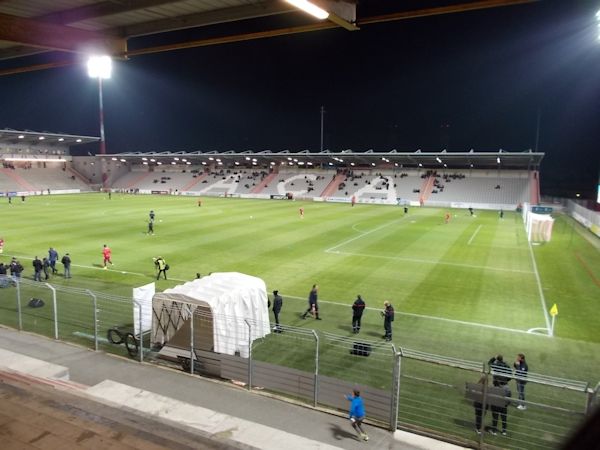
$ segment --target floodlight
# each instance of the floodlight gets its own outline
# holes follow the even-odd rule
[[[88,60],[87,66],[88,68],[88,75],[92,78],[97,78],[108,79],[111,77],[112,67],[112,59],[108,56],[91,56]]]
[[[438,157],[436,157],[436,161],[439,163],[442,163],[442,160]]]
[[[26,136],[23,135],[20,135],[19,134],[18,139],[22,139]]]
[[[307,0],[285,0],[289,3],[298,8],[319,19],[328,19],[329,13],[323,9],[319,7]]]
[[[79,138],[75,141],[78,143],[82,142],[82,139]]]
[[[63,142],[64,141],[64,137],[63,139],[62,137],[58,139],[59,142]]]
[[[500,157],[497,157],[497,163],[500,164],[501,160],[500,162]]]
[[[38,139],[40,140],[44,140],[46,138],[44,136],[40,136]]]

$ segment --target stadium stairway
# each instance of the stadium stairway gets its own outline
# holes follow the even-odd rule
[[[329,197],[336,193],[340,184],[346,180],[346,175],[344,174],[336,174],[333,179],[326,187],[323,191],[320,196],[323,197]]]
[[[23,191],[28,191],[30,192],[37,191],[37,189],[20,176],[16,174],[14,170],[10,169],[1,168],[0,171],[2,173],[13,180],[15,183],[21,187]]]
[[[273,171],[266,177],[257,185],[249,192],[252,194],[257,194],[261,192],[271,181],[277,177],[278,173],[277,171]]]
[[[188,191],[189,191],[196,185],[206,178],[206,174],[201,174],[194,178],[181,189],[183,192]]]
[[[144,364],[0,326],[0,446],[3,450],[56,449],[109,449],[113,450],[214,449],[316,450],[363,449],[365,444],[357,439],[347,422],[346,414],[333,414],[282,401],[268,394],[257,394],[219,381],[209,380],[152,364]],[[453,445],[399,431],[393,433],[367,425],[371,447],[393,450],[440,449],[458,449]],[[233,411],[235,415],[206,408],[202,403]],[[78,379],[75,383],[69,379],[73,376]],[[47,359],[65,364],[59,365]]]
[[[143,180],[148,177],[153,173],[151,172],[142,172],[139,177],[137,177],[129,183],[128,184],[125,188],[126,189],[134,189]]]
[[[419,203],[424,204],[432,193],[435,179],[435,176],[430,176],[426,177],[422,184],[420,188]]]
[[[87,185],[91,184],[93,182],[89,179],[88,179],[72,167],[68,167],[69,172],[74,176]]]

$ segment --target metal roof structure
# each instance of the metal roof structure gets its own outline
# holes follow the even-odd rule
[[[8,129],[0,129],[0,144],[21,144],[29,146],[35,146],[42,145],[46,147],[59,145],[62,146],[71,146],[90,143],[99,141],[100,137],[84,136],[56,133],[29,131],[23,131]]]
[[[317,20],[283,0],[19,0],[2,0],[0,4],[0,60],[3,64],[2,75],[52,68],[81,63],[82,57],[91,54],[105,54],[115,58],[127,59],[135,56],[187,48],[230,43],[300,33],[315,32],[334,28],[355,32],[370,24],[528,3],[539,0],[430,0],[418,9],[411,9],[402,1],[310,0],[329,12],[329,17],[324,20]],[[209,30],[208,37],[194,38],[165,39],[170,32],[182,30]],[[136,45],[130,48],[131,40],[145,36],[154,37],[152,46]],[[47,53],[45,62],[34,64],[23,57]],[[225,26],[234,23],[236,31],[232,34],[231,27]]]
[[[522,152],[507,152],[502,150],[494,152],[428,152],[398,152],[394,150],[386,152],[376,152],[372,150],[357,152],[350,150],[339,152],[311,152],[307,150],[298,152],[283,151],[275,152],[267,150],[256,152],[251,151],[237,152],[229,151],[225,152],[207,151],[183,152],[128,152],[98,156],[105,158],[138,164],[145,163],[149,165],[182,164],[198,165],[205,164],[219,164],[228,167],[238,166],[243,167],[274,165],[286,165],[300,167],[323,166],[346,167],[389,167],[439,169],[495,169],[538,170],[545,153],[536,153],[529,150]]]

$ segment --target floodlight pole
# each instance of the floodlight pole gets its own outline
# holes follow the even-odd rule
[[[99,111],[100,133],[100,154],[104,155],[106,152],[105,136],[104,127],[104,123],[103,100],[103,92],[102,87],[103,85],[101,76],[98,77],[99,95]]]
[[[320,151],[323,152],[323,148],[324,124],[324,117],[325,111],[324,106],[321,106],[320,110],[321,116],[320,115],[321,119],[320,124],[321,124],[320,131]]]
[[[106,147],[104,125],[103,97],[103,92],[102,87],[103,85],[101,76],[98,77],[99,107],[99,112],[100,134],[100,152],[101,156],[106,154]],[[101,164],[101,175],[102,189],[105,190],[107,186],[107,177],[105,164],[103,157]]]

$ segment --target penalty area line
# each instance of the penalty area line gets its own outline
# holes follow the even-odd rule
[[[334,246],[329,248],[324,251],[328,253],[330,252],[334,252],[336,249],[356,240],[378,231],[384,228],[397,223],[404,220],[408,216],[403,216],[402,218],[385,223],[369,231],[363,232],[358,231],[360,234],[349,239],[343,241]],[[359,230],[354,230],[357,231]]]
[[[536,334],[528,331],[504,327],[492,325],[445,318],[434,316],[411,313],[395,310],[396,314],[423,319],[439,321],[464,325],[481,328],[485,328],[494,330],[501,331],[525,334]],[[351,307],[351,305],[342,303],[322,300],[324,301],[318,301],[321,303],[346,307]],[[308,300],[303,297],[291,296],[282,293],[285,297],[293,299]],[[381,311],[383,308],[377,308],[367,307],[364,309],[375,311]]]

